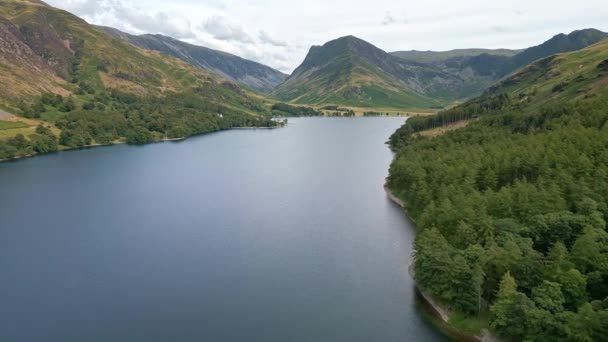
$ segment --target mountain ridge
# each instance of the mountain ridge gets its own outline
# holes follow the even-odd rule
[[[366,107],[381,106],[411,106],[421,108],[427,108],[440,105],[440,102],[422,93],[437,85],[440,90],[441,85],[433,84],[423,84],[418,81],[423,74],[446,78],[448,82],[458,82],[458,80],[420,64],[407,63],[367,42],[352,35],[342,37],[328,42],[321,46],[313,46],[302,63],[283,84],[279,85],[271,94],[275,98],[296,103],[315,104],[336,104]]]
[[[514,50],[510,49],[497,49],[475,48],[470,48],[468,49],[464,48],[462,49],[456,49],[441,51],[425,50],[427,51],[419,50],[405,50],[389,52],[391,54],[398,57],[412,62],[425,63],[431,63],[442,62],[455,57],[472,57],[484,54],[509,57],[518,54],[525,49],[518,49]]]
[[[240,57],[229,53],[183,42],[174,38],[158,34],[132,35],[114,28],[103,26],[98,26],[99,29],[138,47],[167,54],[180,59],[192,65],[206,70],[224,78],[234,81],[259,92],[268,93],[286,79],[288,75],[263,64]]]
[[[584,29],[565,34],[558,34],[541,44],[524,50],[506,50],[464,49],[433,53],[404,52],[388,53],[370,43],[351,35],[342,37],[328,42],[321,46],[312,46],[304,60],[285,81],[272,92],[271,96],[282,101],[312,105],[331,104],[367,107],[435,108],[466,100],[481,93],[504,77],[514,72],[537,59],[559,53],[575,51],[607,38],[608,34],[594,29]]]

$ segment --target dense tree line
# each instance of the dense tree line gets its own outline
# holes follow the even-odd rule
[[[137,144],[149,143],[160,138],[178,138],[236,127],[255,126],[276,126],[275,122],[267,118],[257,117],[222,105],[211,103],[193,94],[174,94],[163,97],[153,97],[140,99],[130,94],[114,92],[107,97],[100,96],[95,98],[89,106],[83,105],[83,109],[69,112],[56,122],[57,126],[62,129],[61,144],[72,147],[77,147],[87,145],[94,141],[101,144],[106,144],[121,138],[126,138],[128,143]]]
[[[606,229],[608,212],[608,101],[600,100],[572,103],[562,103],[537,110],[522,110],[508,104],[508,97],[493,97],[494,111],[479,104],[480,119],[466,127],[434,138],[425,138],[410,134],[421,127],[430,127],[438,120],[460,120],[460,110],[452,110],[437,118],[409,121],[391,142],[398,152],[390,171],[389,186],[406,203],[407,211],[420,228],[415,247],[416,281],[452,309],[472,316],[490,314],[490,327],[498,334],[509,339],[537,341],[601,341],[608,337],[608,233]]]
[[[431,116],[415,116],[411,118],[391,136],[390,140],[391,146],[396,146],[408,141],[409,137],[418,132],[447,125],[460,121],[473,119],[488,114],[496,113],[511,106],[514,103],[508,94],[502,93],[501,94],[488,96],[473,100],[454,108],[443,111]]]
[[[356,115],[356,113],[352,110],[346,110],[344,111],[340,111],[328,112],[326,115],[330,117],[355,117]]]
[[[272,112],[274,116],[281,117],[289,117],[312,116],[323,116],[323,113],[314,109],[314,108],[303,106],[295,106],[284,103],[275,103],[272,107]]]

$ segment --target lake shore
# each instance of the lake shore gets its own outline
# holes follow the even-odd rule
[[[439,319],[439,322],[433,321],[433,324],[440,325],[445,325],[448,329],[440,329],[443,327],[439,326],[440,330],[450,330],[445,334],[454,335],[449,337],[454,337],[461,341],[494,342],[499,342],[500,340],[485,329],[482,332],[481,336],[473,335],[464,331],[462,331],[450,324],[449,309],[441,304],[430,294],[423,289],[416,283],[415,272],[415,266],[413,260],[408,267],[408,272],[415,284],[417,293],[418,293],[421,300],[423,300],[425,305],[427,305],[435,318]],[[387,184],[385,184],[384,188],[388,198],[407,213],[405,203],[399,197],[394,194]],[[408,218],[415,224],[415,222],[408,214]]]
[[[188,136],[173,138],[165,138],[153,141],[148,144],[158,143],[173,142],[177,142],[185,140],[192,137],[213,133],[222,132],[220,131],[239,130],[276,129],[285,127],[287,124],[281,124],[271,127],[258,127],[254,126],[238,127],[234,127],[211,132],[190,135]],[[107,146],[122,145],[127,144],[127,142],[123,140],[118,140],[111,143],[105,144],[100,144],[96,143],[73,148],[67,147],[62,147],[57,151],[49,153],[44,153],[47,154],[68,151],[87,149],[91,148]],[[35,153],[27,155],[21,156],[9,159],[0,159],[0,163],[6,162],[17,161],[23,159],[36,157],[44,154]]]

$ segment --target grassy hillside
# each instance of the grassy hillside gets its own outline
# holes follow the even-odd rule
[[[53,8],[37,1],[9,0],[0,3],[0,82],[8,86],[0,88],[0,108],[8,112],[33,119],[39,124],[52,129],[44,137],[57,140],[50,134],[57,128],[61,129],[61,135],[52,149],[118,141],[142,143],[169,137],[176,137],[245,125],[274,125],[270,121],[260,116],[270,114],[262,102],[236,85],[175,58],[156,52],[143,50],[105,33],[67,12]],[[40,134],[17,138],[24,143],[13,142],[0,159],[39,152],[45,149],[31,146]],[[4,130],[5,137],[11,133]]]
[[[441,52],[425,51],[406,51],[391,53],[405,61],[416,63],[421,63],[427,66],[451,75],[461,81],[443,89],[430,94],[446,101],[465,100],[479,95],[485,90],[503,78],[534,61],[559,53],[576,51],[608,38],[608,34],[594,29],[586,29],[572,32],[568,34],[558,34],[540,45],[521,50],[500,50],[466,49]],[[433,80],[425,79],[425,82],[433,82]]]
[[[451,309],[451,324],[478,334],[480,327],[487,327],[506,340],[549,341],[603,341],[608,334],[608,205],[608,40],[579,51],[559,55],[535,62],[496,86],[479,98],[432,117],[411,119],[391,137],[391,145],[397,152],[388,180],[388,187],[405,203],[409,215],[416,221],[419,231],[416,241],[415,262],[417,283]],[[446,127],[442,134],[419,134],[438,127]],[[464,121],[457,129],[449,128]]]
[[[538,110],[547,104],[585,100],[601,97],[608,93],[608,71],[606,67],[608,56],[608,39],[582,50],[551,56],[540,60],[525,67],[515,74],[491,87],[481,96],[449,110],[441,112],[434,116],[412,118],[391,137],[391,141],[394,147],[399,146],[401,141],[406,141],[410,136],[419,131],[438,127],[459,121],[482,117],[488,115],[494,115],[502,110],[509,110],[514,109],[527,112]]]
[[[509,59],[500,69],[500,76],[507,75],[520,68],[527,65],[532,62],[555,54],[580,50],[586,47],[608,38],[608,33],[593,29],[575,30],[569,34],[558,34],[540,45],[528,48]]]
[[[427,108],[441,106],[441,101],[422,94],[423,88],[417,81],[417,75],[424,73],[431,75],[441,76],[441,74],[417,65],[409,65],[366,42],[354,37],[344,37],[327,43],[321,47],[313,47],[303,63],[287,80],[270,94],[278,100],[301,104],[321,105],[329,104],[360,107]]]

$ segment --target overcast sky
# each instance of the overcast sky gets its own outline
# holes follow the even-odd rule
[[[132,33],[160,33],[191,43],[225,51],[266,64],[288,74],[301,63],[311,45],[319,45],[343,35],[355,35],[387,51],[406,50],[446,50],[458,48],[523,48],[538,44],[558,33],[568,33],[573,30],[592,27],[608,32],[608,0],[512,0],[508,1],[464,0],[459,1],[439,0],[396,1],[380,0],[359,1],[353,0],[182,0],[159,1],[154,0],[46,0],[49,4],[69,11],[82,17],[91,23],[110,26]]]

